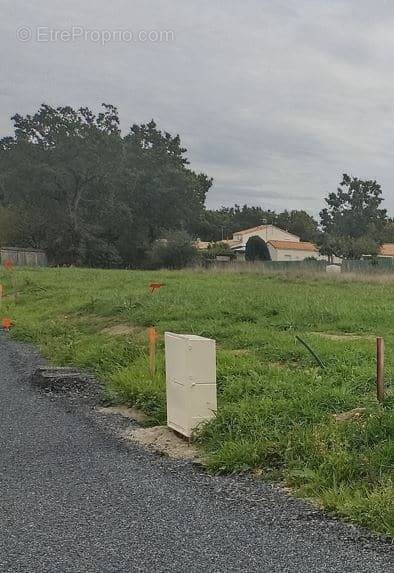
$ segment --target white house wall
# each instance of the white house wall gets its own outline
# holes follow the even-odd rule
[[[312,257],[321,259],[322,257],[319,256],[319,253],[315,252],[299,250],[281,249],[280,250],[275,248],[271,245],[268,246],[272,261],[302,261],[308,258]]]
[[[262,238],[266,242],[273,240],[282,241],[286,241],[299,242],[300,238],[274,226],[269,226],[263,229],[252,231],[249,233],[240,234],[234,233],[233,238],[242,241],[242,246],[245,246],[250,237],[257,236]]]

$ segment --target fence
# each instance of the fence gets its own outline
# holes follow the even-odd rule
[[[2,247],[0,250],[0,261],[2,264],[7,260],[12,261],[15,266],[25,266],[29,267],[40,266],[48,266],[47,258],[45,252],[40,250],[34,249],[29,249],[13,247]]]
[[[323,260],[285,261],[259,261],[254,263],[242,261],[234,261],[225,263],[212,260],[210,265],[205,265],[211,268],[236,271],[273,272],[288,272],[305,273],[316,272],[325,273],[326,267],[329,263]],[[370,260],[343,260],[341,267],[342,273],[353,273],[362,274],[385,273],[389,274],[394,272],[394,259],[379,259]]]
[[[388,258],[376,258],[368,260],[343,260],[342,265],[342,272],[372,273],[377,272],[394,272],[394,259]]]
[[[327,264],[327,261],[313,260],[305,260],[301,261],[265,261],[261,263],[266,269],[271,270],[280,271],[297,270],[309,270],[324,271]]]

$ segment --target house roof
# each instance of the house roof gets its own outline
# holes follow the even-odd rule
[[[196,241],[194,242],[194,246],[199,250],[205,250],[212,246],[220,244],[226,244],[231,247],[234,246],[238,245],[242,242],[237,240],[229,239],[224,239],[220,241]]]
[[[278,250],[296,250],[301,251],[318,252],[318,248],[312,243],[308,242],[303,242],[283,241],[271,240],[267,242],[273,247]]]
[[[263,231],[270,228],[275,228],[283,232],[284,232],[293,237],[298,239],[300,238],[296,235],[291,233],[274,225],[261,225],[259,226],[258,226],[242,230],[234,232],[233,235],[239,235],[248,234],[255,231]]]
[[[380,255],[383,256],[394,257],[394,243],[385,243],[387,244],[383,244],[380,249]]]
[[[203,250],[208,249],[208,248],[211,244],[211,242],[203,241],[196,241],[195,243],[194,241],[194,246],[199,250]]]
[[[225,239],[221,241],[218,242],[224,243],[230,246],[230,247],[238,245],[242,242],[241,241],[233,239]]]

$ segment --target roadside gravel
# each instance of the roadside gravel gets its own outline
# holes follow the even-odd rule
[[[32,370],[42,362],[36,352],[28,346],[16,344],[0,335],[0,571],[6,573],[82,573],[165,572],[364,573],[380,573],[392,570],[394,564],[391,544],[359,528],[340,522],[317,511],[308,504],[290,497],[277,488],[246,477],[211,477],[201,468],[189,462],[170,460],[119,438],[120,431],[132,425],[131,421],[119,416],[102,415],[94,409],[94,396],[74,396],[43,392],[31,387],[28,381]]]

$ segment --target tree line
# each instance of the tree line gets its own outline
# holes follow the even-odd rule
[[[219,241],[239,230],[264,224],[274,224],[299,236],[302,240],[317,242],[324,253],[356,258],[364,254],[376,254],[382,242],[394,242],[394,223],[382,206],[383,200],[382,191],[376,181],[363,181],[345,174],[336,193],[329,194],[319,222],[304,210],[277,212],[249,205],[206,209],[205,200],[213,181],[209,176],[192,170],[179,137],[160,130],[153,120],[147,124],[133,125],[124,136],[121,132],[117,107],[104,103],[97,115],[87,108],[53,107],[43,104],[35,114],[24,116],[17,114],[13,117],[14,135],[0,140],[0,244],[45,249],[52,264],[106,267],[141,267],[159,264],[175,253],[183,265],[187,251],[191,257],[190,240],[198,238],[208,241]]]
[[[159,130],[154,122],[132,126],[126,136],[121,134],[117,109],[106,104],[97,116],[88,108],[54,107],[43,105],[33,116],[14,115],[14,136],[0,140],[0,242],[12,245],[25,246],[45,249],[52,263],[110,267],[123,266],[140,267],[148,259],[152,246],[167,231],[179,229],[192,234],[203,213],[206,195],[213,181],[203,173],[196,173],[190,168],[179,138]]]
[[[330,193],[325,199],[325,207],[320,211],[319,221],[303,210],[295,210],[278,213],[258,207],[243,206],[223,207],[218,210],[206,211],[204,223],[201,232],[204,239],[208,240],[212,237],[219,241],[223,235],[225,239],[238,230],[265,224],[272,224],[299,236],[302,241],[311,241],[318,245],[322,254],[352,259],[358,259],[365,255],[376,256],[382,243],[394,243],[394,220],[388,216],[387,210],[382,207],[384,200],[381,187],[375,180],[364,180],[344,174],[336,192]]]

